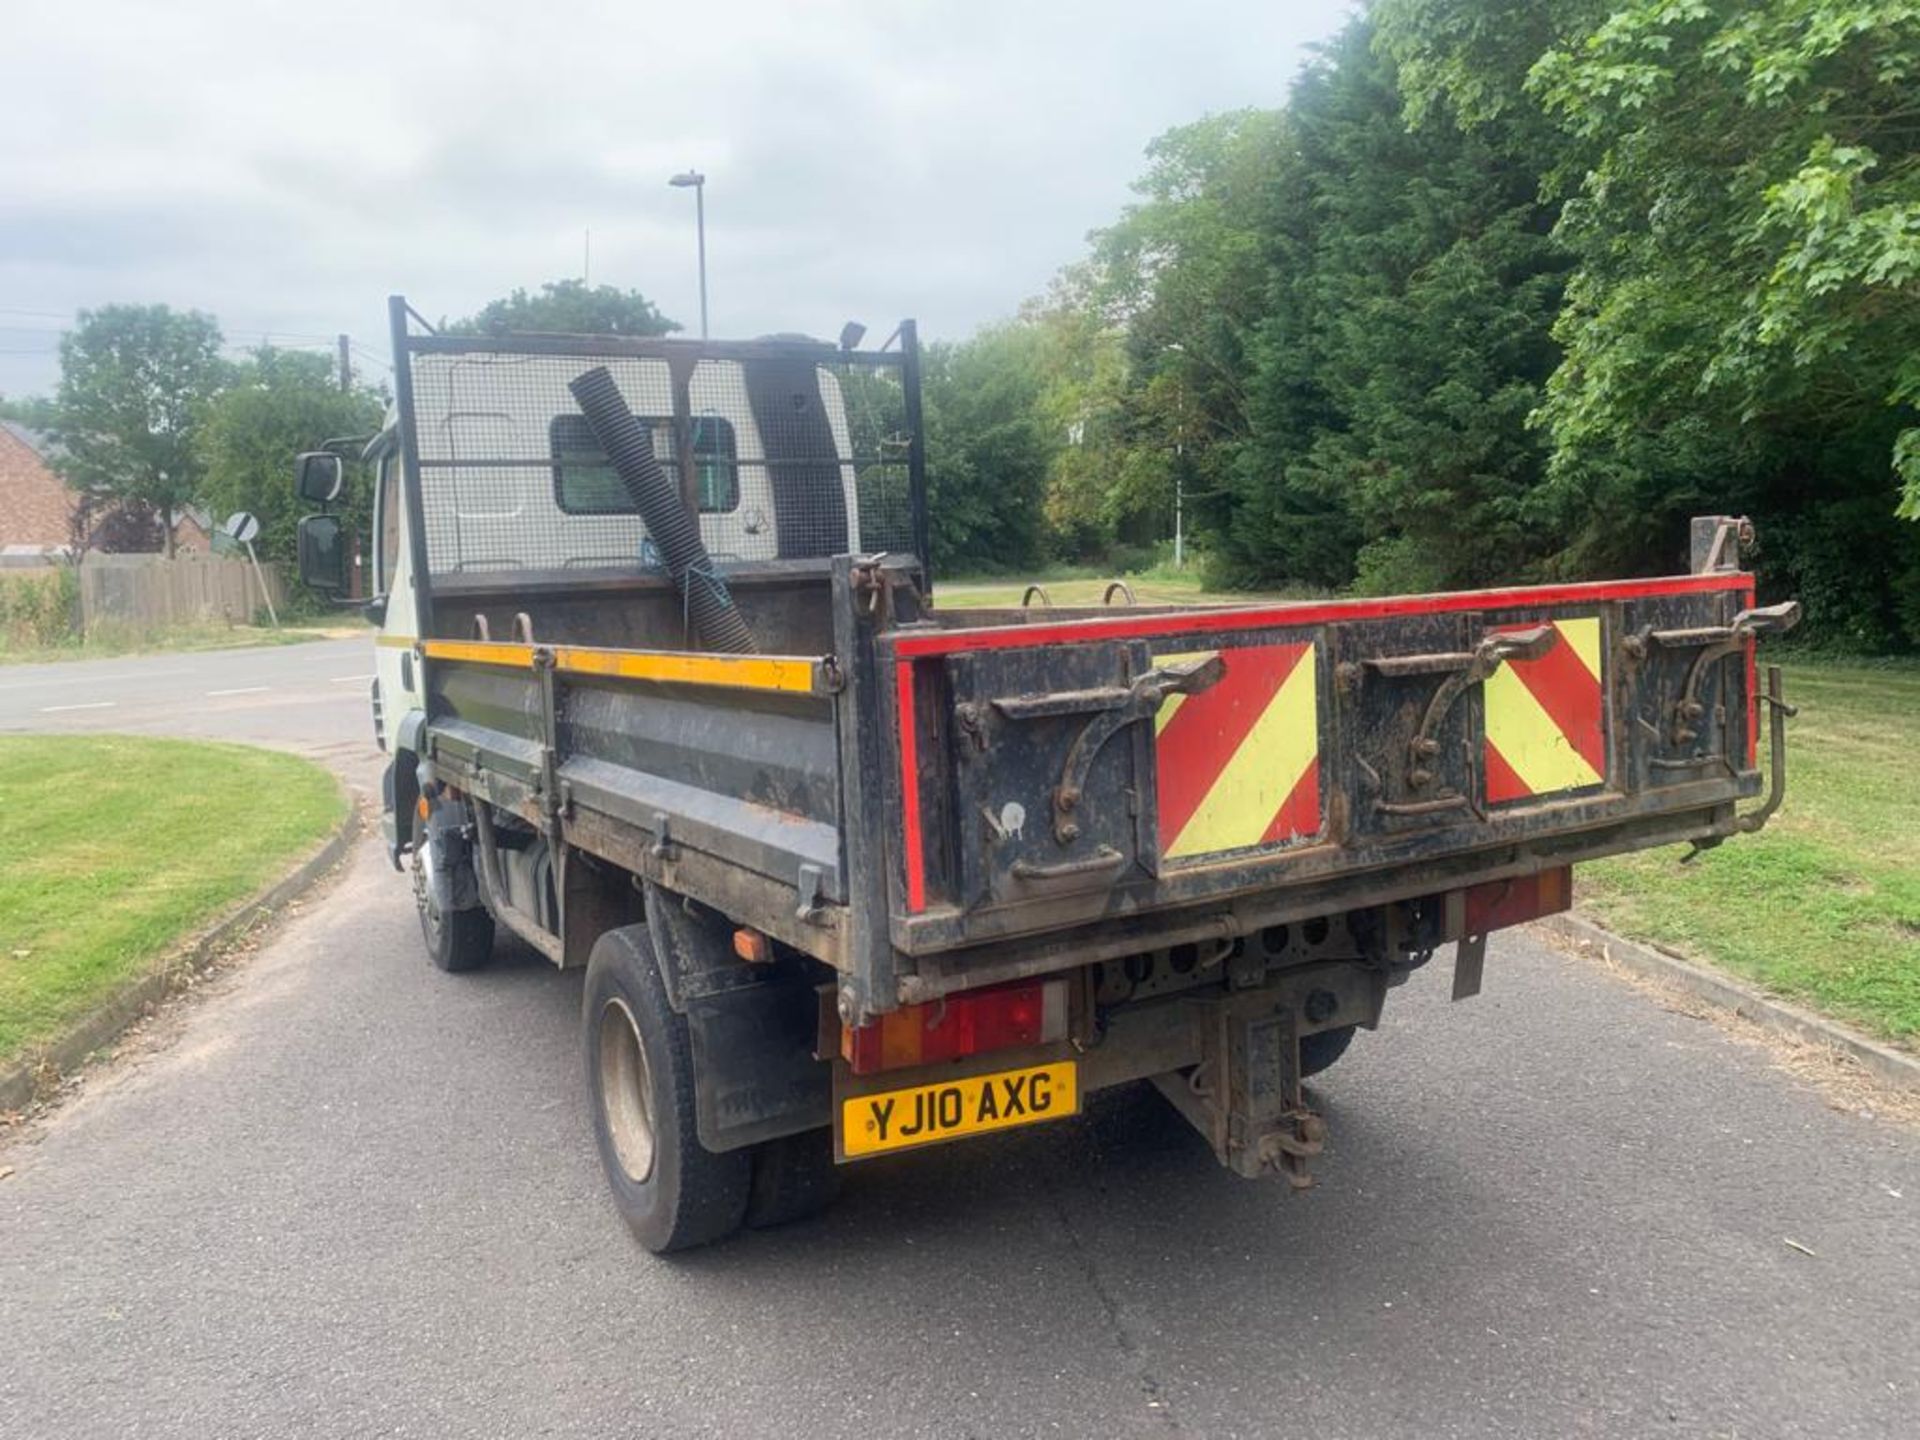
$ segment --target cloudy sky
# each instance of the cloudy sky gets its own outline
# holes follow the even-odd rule
[[[1348,0],[1106,0],[1102,3],[853,3],[840,0],[706,0],[699,4],[438,0],[170,0],[5,0],[5,83],[0,85],[0,394],[42,392],[57,380],[57,332],[77,307],[152,300],[214,312],[233,343],[321,344],[345,330],[372,372],[386,359],[384,296],[401,290],[429,317],[460,316],[516,286],[580,274],[590,228],[592,280],[640,288],[690,330],[698,320],[691,195],[664,183],[690,164],[707,172],[712,327],[719,336],[795,329],[830,335],[850,316],[884,333],[903,314],[944,337],[1009,314],[1125,204],[1152,136],[1211,111],[1278,103],[1309,47],[1342,23]]]

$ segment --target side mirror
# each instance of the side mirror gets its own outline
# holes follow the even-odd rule
[[[337,501],[344,488],[344,466],[341,457],[330,451],[301,452],[296,458],[296,488],[301,499],[313,504],[326,505]]]
[[[298,572],[303,583],[313,590],[329,595],[338,595],[348,588],[346,539],[343,525],[339,517],[328,514],[307,516],[299,522],[297,532]]]

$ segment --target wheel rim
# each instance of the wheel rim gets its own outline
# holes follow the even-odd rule
[[[653,1170],[655,1145],[650,1075],[636,1020],[626,1003],[617,997],[607,1000],[600,1015],[598,1043],[599,1087],[603,1119],[618,1162],[628,1179],[638,1184],[647,1180]]]
[[[416,837],[412,857],[412,878],[416,901],[423,928],[430,946],[438,946],[442,920],[435,898],[435,887],[431,876],[438,870],[437,854],[429,854],[433,843],[432,831],[425,831]]]

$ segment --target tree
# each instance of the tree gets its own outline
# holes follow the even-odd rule
[[[1275,187],[1295,139],[1284,111],[1243,110],[1212,116],[1167,132],[1148,145],[1146,172],[1134,187],[1139,197],[1113,226],[1095,234],[1084,289],[1088,308],[1124,335],[1124,392],[1103,417],[1107,452],[1099,458],[1106,478],[1108,518],[1120,531],[1151,514],[1158,539],[1171,534],[1176,483],[1183,491],[1187,511],[1220,531],[1232,501],[1234,465],[1255,424],[1248,382],[1251,345],[1270,311]]]
[[[137,503],[168,519],[195,498],[200,478],[193,433],[204,405],[227,375],[219,354],[221,335],[214,318],[196,311],[177,312],[164,305],[115,305],[78,314],[76,327],[62,337],[56,437],[63,449],[54,462],[59,472],[86,498]],[[172,524],[162,525],[166,553],[173,551]]]
[[[683,327],[662,315],[641,292],[604,285],[590,287],[583,280],[571,279],[545,283],[536,296],[518,287],[506,298],[492,301],[474,315],[446,327],[455,333],[471,334],[517,332],[659,336],[678,331]]]
[[[1762,571],[1775,587],[1805,591],[1815,625],[1869,647],[1920,643],[1920,617],[1903,618],[1902,595],[1920,587],[1920,538],[1870,517],[1920,512],[1920,9],[1891,0],[1555,0],[1508,28],[1514,0],[1386,0],[1379,11],[1387,45],[1402,59],[1412,114],[1451,100],[1472,123],[1530,112],[1555,127],[1558,160],[1545,177],[1548,197],[1565,201],[1557,235],[1578,262],[1554,333],[1566,352],[1540,414],[1553,444],[1550,484],[1557,503],[1588,518],[1576,547],[1591,555],[1676,524],[1696,504],[1752,511],[1772,538]]]
[[[1527,425],[1559,356],[1550,336],[1569,262],[1549,236],[1553,214],[1538,201],[1539,175],[1548,160],[1539,127],[1498,120],[1466,133],[1443,115],[1415,132],[1405,126],[1394,64],[1373,45],[1372,26],[1356,20],[1298,83],[1289,106],[1299,138],[1300,194],[1286,197],[1293,237],[1275,286],[1294,293],[1262,332],[1257,377],[1266,421],[1248,458],[1258,465],[1283,437],[1270,463],[1307,495],[1343,498],[1361,545],[1353,560],[1358,587],[1373,592],[1457,588],[1525,577],[1557,549],[1558,535],[1541,521],[1535,499],[1547,459],[1545,443]],[[1302,453],[1294,424],[1274,427],[1275,412],[1291,398],[1305,395],[1310,441]],[[1312,359],[1311,378],[1299,373],[1302,354]]]
[[[1064,275],[1046,305],[1032,310],[1024,322],[1033,330],[1036,371],[1036,413],[1047,435],[1057,440],[1049,461],[1044,507],[1047,549],[1061,559],[1082,563],[1103,560],[1122,531],[1140,516],[1152,516],[1158,489],[1129,465],[1136,431],[1125,329],[1112,323],[1081,286],[1089,271],[1082,265]]]
[[[0,396],[0,420],[11,421],[32,430],[43,431],[51,430],[57,422],[57,406],[50,396]]]
[[[198,498],[212,510],[216,524],[235,511],[247,511],[259,518],[263,530],[256,545],[263,557],[294,561],[296,523],[306,509],[295,494],[292,481],[292,457],[333,438],[374,435],[382,421],[384,398],[361,386],[342,392],[329,356],[262,345],[235,372],[231,383],[209,403],[195,440],[203,479]],[[351,529],[368,520],[366,485],[356,480],[343,498],[342,512]]]
[[[1812,632],[1866,650],[1920,647],[1920,529],[1892,519],[1920,513],[1920,18],[1912,0],[1375,0],[1299,77],[1282,108],[1217,115],[1167,132],[1150,147],[1137,199],[1019,320],[942,352],[931,459],[956,448],[933,519],[946,556],[1010,564],[1044,549],[1075,560],[1113,557],[1132,539],[1164,537],[1177,485],[1215,583],[1397,590],[1670,571],[1684,566],[1688,515],[1750,513],[1760,527],[1762,591],[1805,598]],[[1045,464],[1044,507],[1030,503],[1035,465]]]
[[[159,512],[143,501],[81,492],[70,517],[70,542],[75,556],[91,551],[109,554],[150,554],[165,548],[167,528]]]
[[[1039,338],[1032,327],[1015,323],[984,329],[962,345],[930,344],[923,355],[924,414],[927,431],[929,505],[935,566],[945,571],[994,570],[1030,565],[1041,558],[1042,517],[1047,476],[1053,444],[1040,411]]]

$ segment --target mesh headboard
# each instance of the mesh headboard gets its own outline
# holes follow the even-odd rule
[[[767,354],[682,359],[557,353],[509,353],[494,349],[425,351],[409,356],[428,566],[433,575],[524,570],[627,567],[658,563],[632,502],[606,462],[567,387],[571,380],[596,364],[608,367],[633,414],[650,425],[661,467],[695,499],[705,546],[717,561],[764,561],[913,548],[905,398],[899,366],[769,347]]]

